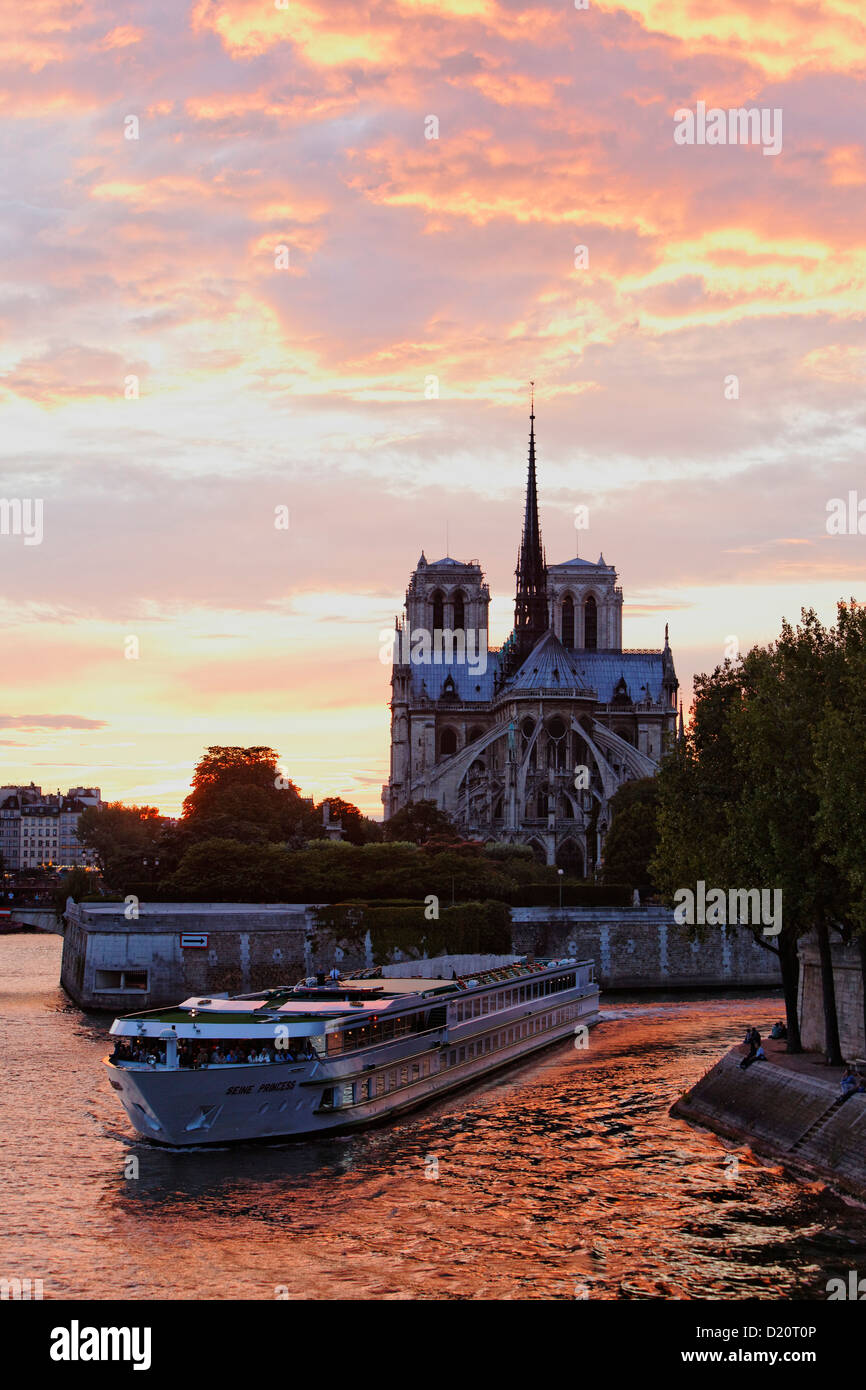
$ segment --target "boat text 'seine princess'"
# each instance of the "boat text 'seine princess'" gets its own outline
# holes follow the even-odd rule
[[[136,1130],[150,1139],[173,1146],[311,1134],[363,1125],[408,1109],[597,1022],[599,993],[592,961],[566,960],[515,964],[448,981],[425,978],[382,978],[373,970],[326,982],[322,976],[297,985],[234,997],[191,998],[176,1007],[128,1015],[113,1022],[114,1052],[106,1060],[110,1081]]]

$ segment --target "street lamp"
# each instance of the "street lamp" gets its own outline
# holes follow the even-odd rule
[[[559,909],[562,910],[563,902],[562,904],[563,877],[564,871],[561,867],[557,869],[559,884]]]

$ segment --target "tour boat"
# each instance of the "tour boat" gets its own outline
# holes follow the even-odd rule
[[[383,977],[377,970],[360,971],[346,977],[306,979],[297,985],[235,996],[194,997],[175,1007],[130,1014],[112,1023],[116,1051],[105,1060],[109,1078],[135,1129],[149,1139],[174,1147],[317,1134],[363,1126],[409,1109],[571,1035],[584,1047],[588,1028],[598,1021],[599,992],[592,961],[561,959],[517,963],[453,979]]]

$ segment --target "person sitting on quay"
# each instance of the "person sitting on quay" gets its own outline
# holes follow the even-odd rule
[[[852,1065],[847,1065],[840,1081],[840,1092],[842,1097],[846,1098],[857,1093],[866,1093],[866,1082]]]
[[[761,1059],[765,1059],[764,1051],[761,1045],[761,1035],[755,1027],[748,1027],[743,1043],[749,1047],[749,1054],[739,1062],[740,1069],[745,1070],[759,1059],[758,1053]]]
[[[783,1022],[777,1021],[774,1025],[770,1033],[770,1038],[776,1040],[787,1040],[787,1027]]]

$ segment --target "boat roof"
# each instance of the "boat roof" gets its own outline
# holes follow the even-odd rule
[[[167,1023],[187,1022],[198,1016],[202,1021],[220,1018],[226,1023],[242,1024],[272,1022],[289,1015],[295,1022],[305,1018],[333,1018],[364,1013],[379,1014],[386,1010],[394,1010],[414,999],[456,994],[522,979],[568,966],[591,965],[591,960],[567,959],[521,962],[446,980],[421,976],[385,977],[375,970],[358,971],[322,985],[285,986],[240,996],[193,996],[167,1009],[154,1009],[123,1015],[128,1020],[160,1020]]]

